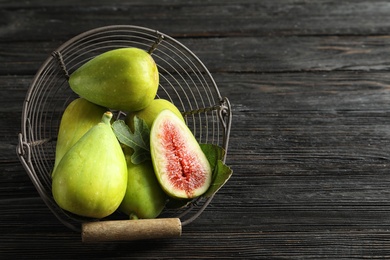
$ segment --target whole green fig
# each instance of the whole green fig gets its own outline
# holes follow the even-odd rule
[[[127,188],[124,198],[119,208],[123,212],[128,215],[132,219],[136,219],[140,218],[145,219],[155,218],[161,213],[164,208],[167,201],[167,196],[161,188],[158,182],[154,171],[152,162],[149,160],[143,162],[139,164],[133,164],[130,159],[131,155],[131,148],[125,147],[128,148],[126,153],[128,175]]]
[[[84,64],[71,74],[69,80],[69,85],[73,91],[88,100],[99,105],[115,110],[128,111],[135,111],[140,110],[149,105],[156,95],[159,83],[159,75],[157,66],[151,55],[145,51],[138,48],[121,48],[108,51],[97,56]]]
[[[151,129],[153,123],[158,114],[163,110],[167,109],[171,111],[177,115],[178,117],[184,121],[184,119],[181,113],[177,107],[171,102],[167,100],[163,99],[154,99],[147,107],[141,110],[133,112],[128,113],[125,119],[126,124],[129,126],[132,131],[134,130],[133,121],[134,116],[136,116],[144,120],[147,125],[148,125],[149,129]]]
[[[62,116],[57,137],[54,170],[62,158],[67,151],[90,129],[101,121],[102,115],[107,109],[90,102],[83,98],[77,98],[70,103],[66,108]]]
[[[112,130],[110,122],[112,115],[111,111],[103,114],[102,121],[93,127],[68,150],[59,163],[52,176],[52,190],[53,196],[58,205],[63,209],[78,215],[95,218],[103,218],[113,213],[119,206],[123,198],[126,191],[127,181],[127,168],[125,156],[119,143],[115,135]]]

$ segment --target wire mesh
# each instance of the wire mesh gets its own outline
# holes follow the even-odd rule
[[[53,52],[53,55],[46,60],[37,73],[27,93],[23,108],[22,125],[17,152],[22,163],[40,195],[46,204],[62,223],[72,229],[79,231],[80,225],[83,221],[91,221],[91,219],[80,217],[64,211],[57,206],[51,194],[51,172],[54,164],[56,140],[62,114],[69,103],[78,97],[70,88],[67,80],[70,74],[83,64],[94,57],[109,50],[124,47],[136,47],[148,51],[154,59],[159,70],[160,78],[158,93],[156,98],[163,98],[169,100],[176,105],[183,114],[188,125],[198,142],[216,144],[227,150],[231,121],[231,110],[229,100],[221,96],[216,84],[208,70],[193,52],[176,40],[160,32],[142,27],[126,25],[115,25],[94,29],[81,34],[66,42]],[[204,209],[210,202],[212,198],[207,199],[199,198],[184,208],[164,211],[161,216],[179,217],[184,225],[193,221]],[[123,116],[124,112],[116,111],[117,117]]]

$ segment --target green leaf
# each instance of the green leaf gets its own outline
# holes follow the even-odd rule
[[[219,159],[215,168],[214,167],[214,172],[213,174],[214,178],[208,190],[203,195],[205,198],[210,197],[216,193],[228,180],[231,176],[233,172],[230,167],[226,165],[220,160]]]
[[[222,147],[212,144],[206,144],[202,143],[204,144],[199,144],[203,152],[206,156],[209,162],[212,169],[214,169],[218,160],[222,160],[223,156],[224,158],[225,153],[224,149]]]
[[[150,144],[149,133],[150,131],[146,123],[141,119],[136,116],[134,118],[134,134],[130,129],[126,123],[122,120],[116,120],[112,125],[113,130],[118,139],[120,143],[132,148],[134,152],[131,157],[132,164],[137,164],[141,163],[146,160],[150,160]]]
[[[228,180],[231,176],[233,172],[230,167],[229,167],[222,162],[225,152],[223,148],[219,146],[211,144],[200,144],[202,150],[206,156],[208,160],[213,171],[212,176],[212,180],[211,184],[209,188],[202,196],[207,198],[213,196]]]

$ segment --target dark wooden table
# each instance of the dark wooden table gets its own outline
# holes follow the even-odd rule
[[[226,259],[383,258],[390,257],[390,51],[390,5],[389,1],[363,0],[331,0],[315,1],[275,0],[167,1],[138,0],[50,1],[45,0],[25,1],[1,0],[0,5],[0,104],[1,108],[0,147],[0,259],[43,258],[169,259],[221,258]],[[41,200],[16,155],[23,102],[34,75],[51,52],[68,39],[82,32],[102,26],[117,24],[137,25],[158,30],[179,40],[196,54],[211,72],[221,92],[232,103],[233,119],[227,162],[235,173],[199,218],[184,228],[181,238],[155,240],[86,244],[81,242],[80,235],[63,226]]]

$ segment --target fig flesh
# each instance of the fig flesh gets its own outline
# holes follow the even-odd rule
[[[203,194],[210,187],[212,176],[212,171],[209,163],[199,144],[186,124],[170,110],[163,110],[155,119],[151,129],[150,138],[150,144],[151,156],[157,178],[164,191],[170,196],[174,198],[185,199],[189,199],[197,197]]]
[[[69,85],[74,92],[88,100],[94,103],[111,109],[125,111],[135,111],[140,110],[149,105],[156,95],[159,83],[159,75],[157,66],[151,55],[142,49],[132,47],[111,50],[101,54],[88,61],[71,74],[69,80]]]
[[[127,167],[125,157],[121,147],[115,135],[112,130],[110,122],[112,115],[111,111],[103,114],[102,121],[93,127],[70,148],[65,154],[52,175],[52,191],[54,199],[61,208],[68,211],[81,216],[96,218],[103,218],[113,213],[119,206],[125,194],[127,181]]]

